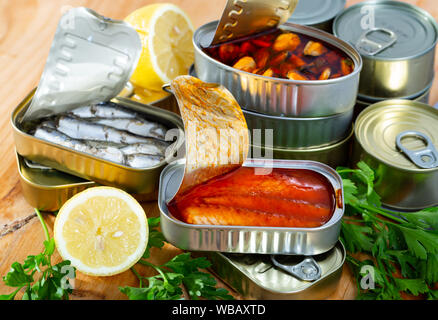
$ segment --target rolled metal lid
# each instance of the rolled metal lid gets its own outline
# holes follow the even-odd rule
[[[104,17],[87,8],[80,7],[71,9],[64,14],[59,22],[44,70],[34,97],[22,120],[32,120],[63,112],[75,106],[110,100],[120,93],[128,81],[138,62],[142,48],[141,41],[135,29],[126,22],[114,20]]]
[[[354,5],[344,10],[334,21],[333,30],[334,35],[355,46],[362,55],[379,59],[403,59],[412,58],[423,54],[430,50],[435,46],[438,35],[438,27],[434,18],[424,10],[412,5],[399,1],[369,1]]]
[[[342,11],[346,4],[346,0],[303,0],[298,2],[297,6],[288,21],[289,22],[302,25],[316,25],[325,22],[334,18]]]
[[[356,121],[355,128],[355,137],[365,151],[369,154],[386,164],[400,169],[415,172],[424,172],[438,170],[438,110],[428,105],[408,100],[388,100],[373,105],[364,110],[359,116]],[[421,166],[423,161],[426,166]],[[415,161],[419,159],[419,163]]]

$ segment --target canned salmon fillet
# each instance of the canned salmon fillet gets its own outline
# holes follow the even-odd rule
[[[333,189],[325,177],[317,173],[307,170],[283,169],[279,168],[273,169],[271,173],[266,175],[256,175],[255,168],[247,167],[241,167],[229,173],[212,179],[174,198],[168,205],[169,210],[174,216],[187,223],[194,224],[255,226],[282,227],[298,227],[309,228],[318,227],[326,223],[333,216],[334,206],[334,194]]]

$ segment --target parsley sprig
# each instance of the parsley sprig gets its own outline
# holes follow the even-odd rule
[[[50,237],[47,227],[39,210],[35,209],[37,215],[43,228],[46,240],[44,242],[44,251],[37,255],[29,255],[22,264],[18,262],[13,263],[9,272],[3,278],[4,283],[10,287],[17,288],[12,293],[4,295],[0,295],[0,300],[13,300],[21,289],[25,288],[22,300],[68,300],[73,289],[68,280],[75,277],[75,268],[70,265],[70,261],[63,261],[55,265],[51,265],[51,258],[55,249],[55,244],[54,239]],[[40,275],[37,280],[33,277]]]
[[[184,286],[191,299],[197,300],[201,298],[212,300],[228,300],[233,298],[225,288],[216,288],[216,279],[210,274],[200,270],[208,268],[212,265],[206,258],[192,258],[190,253],[183,253],[174,257],[174,258],[163,265],[158,266],[153,264],[146,260],[150,257],[150,250],[152,247],[163,248],[165,239],[162,233],[158,229],[160,218],[149,218],[149,239],[147,248],[142,258],[138,263],[152,268],[156,270],[157,275],[150,277],[144,277],[139,274],[135,268],[131,268],[132,272],[136,275],[139,281],[139,287],[121,287],[120,291],[128,296],[132,300],[175,300],[183,298],[183,292],[182,287]]]
[[[429,299],[438,299],[438,291],[435,286],[438,281],[438,207],[429,208],[418,212],[407,213],[390,211],[382,208],[379,195],[374,191],[374,171],[363,162],[359,162],[357,169],[341,168],[336,169],[343,179],[346,210],[341,229],[341,239],[349,253],[347,259],[354,273],[359,291],[358,299],[401,299],[407,293],[415,296],[422,295]],[[374,275],[373,280],[375,288],[363,288],[362,281],[369,273],[364,271],[371,265]],[[363,260],[350,253],[362,253],[371,258]]]

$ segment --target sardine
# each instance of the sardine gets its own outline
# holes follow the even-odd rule
[[[76,108],[70,111],[69,113],[81,118],[129,118],[133,119],[138,117],[137,113],[124,109],[115,104],[111,102],[105,102],[97,104],[85,106]]]
[[[125,164],[125,157],[123,153],[118,148],[111,146],[101,146],[100,148],[87,144],[86,142],[74,139],[56,130],[46,126],[40,126],[35,130],[34,136],[43,140],[69,148],[77,151],[86,153],[97,157],[106,160],[121,164]]]
[[[133,168],[146,168],[154,166],[158,164],[165,159],[163,158],[165,157],[155,155],[145,154],[134,154],[126,156],[126,165],[127,165]]]
[[[165,139],[166,131],[167,131],[166,127],[158,123],[152,122],[145,119],[140,118],[134,119],[112,119],[99,118],[95,119],[86,120],[94,123],[103,125],[115,128],[120,130],[124,130],[137,135],[145,137],[150,137],[157,138],[163,140]]]
[[[165,142],[156,139],[150,138],[150,141],[146,143],[139,143],[125,146],[120,148],[120,149],[125,155],[140,154],[146,154],[164,156],[165,154],[166,148],[169,147],[169,144]]]
[[[76,139],[94,141],[100,141],[124,144],[147,143],[149,138],[142,137],[120,130],[99,124],[93,123],[80,119],[65,116],[61,116],[57,118],[56,129],[72,138]]]

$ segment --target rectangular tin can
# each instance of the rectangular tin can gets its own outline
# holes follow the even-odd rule
[[[35,91],[34,90],[21,102],[13,112],[11,118],[16,148],[17,153],[27,159],[41,164],[85,179],[94,181],[99,184],[117,187],[131,193],[144,195],[144,199],[156,199],[156,195],[158,188],[158,181],[161,170],[166,166],[169,159],[165,159],[156,166],[145,169],[135,169],[104,160],[91,155],[69,149],[65,147],[39,139],[23,131],[19,120],[29,106]],[[183,125],[181,118],[174,113],[159,108],[138,103],[122,97],[112,99],[112,101],[124,107],[139,113],[144,114],[147,118],[161,123],[170,129],[176,128],[178,133],[175,149],[177,153],[184,142]]]
[[[263,300],[315,300],[324,299],[333,294],[337,287],[342,273],[342,268],[345,262],[346,252],[343,244],[339,241],[334,248],[324,254],[311,257],[317,262],[321,269],[321,277],[317,280],[312,282],[300,280],[274,267],[270,261],[269,256],[263,255],[254,255],[226,254],[214,252],[204,252],[201,254],[209,259],[212,263],[211,269],[215,274],[246,299]],[[297,262],[303,259],[302,255],[297,257],[291,256],[290,259]]]
[[[86,180],[51,168],[35,164],[31,164],[24,158],[17,154],[17,163],[21,186],[24,197],[31,206],[40,210],[53,212],[59,210],[64,203],[74,195],[86,189],[97,185],[95,182]]]
[[[331,184],[336,195],[334,212],[332,218],[323,226],[315,228],[285,228],[263,227],[229,226],[200,225],[188,224],[174,218],[168,211],[167,203],[176,193],[183,176],[185,163],[183,158],[168,165],[161,173],[158,200],[161,219],[161,225],[162,231],[167,241],[184,250],[197,251],[214,251],[234,253],[311,255],[321,254],[328,251],[334,247],[339,238],[342,218],[344,211],[342,180],[335,170],[324,164],[311,161],[271,160],[249,159],[242,165],[253,167],[268,167],[312,170],[325,176]]]

